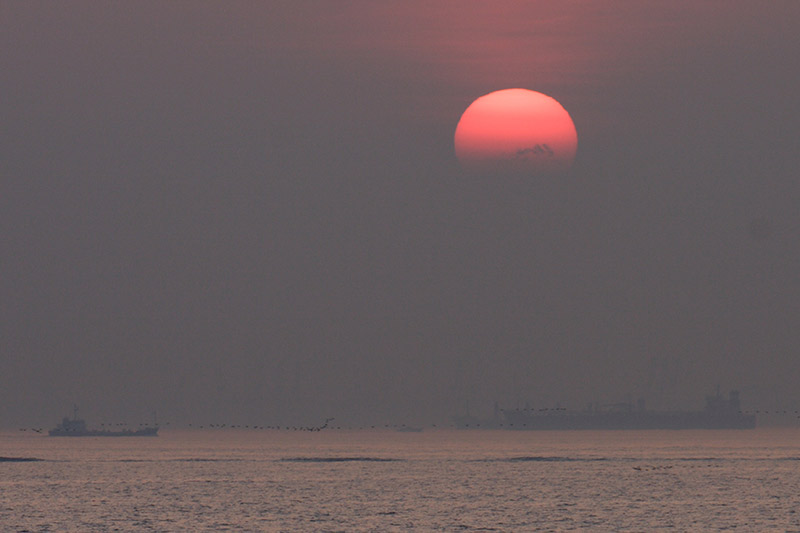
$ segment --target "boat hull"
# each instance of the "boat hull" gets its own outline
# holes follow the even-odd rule
[[[54,429],[49,431],[49,436],[56,437],[154,437],[158,436],[158,428],[151,427],[135,430],[123,430],[117,431],[95,430],[75,431],[60,429]]]

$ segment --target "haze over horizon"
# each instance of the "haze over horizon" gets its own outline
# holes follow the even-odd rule
[[[307,425],[332,416],[343,423],[425,423],[446,421],[469,406],[488,414],[493,404],[575,407],[643,396],[653,408],[695,408],[718,387],[739,390],[746,408],[798,409],[800,256],[800,108],[797,104],[800,38],[800,3],[530,2],[163,3],[5,2],[0,9],[0,365],[0,428],[53,424],[77,403],[88,420],[148,420],[155,409],[162,420]],[[568,176],[545,180],[466,175],[453,154],[453,132],[461,114],[475,98],[495,90],[520,87],[555,97],[572,116],[578,132],[578,158]]]

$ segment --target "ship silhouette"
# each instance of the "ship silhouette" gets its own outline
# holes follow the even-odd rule
[[[644,400],[640,400],[634,405],[631,401],[603,406],[594,406],[582,411],[575,411],[559,408],[531,409],[503,409],[491,419],[483,421],[472,419],[466,424],[465,417],[456,417],[456,425],[461,428],[498,428],[516,430],[614,430],[679,429],[753,429],[756,425],[755,415],[741,412],[739,391],[731,391],[726,398],[718,392],[714,395],[706,396],[705,409],[698,411],[658,411],[646,409]]]
[[[108,430],[89,429],[84,419],[77,418],[77,406],[73,406],[73,418],[64,417],[61,423],[48,432],[49,436],[54,437],[130,437],[149,436],[153,437],[158,436],[159,425],[154,421],[153,425],[135,429]]]

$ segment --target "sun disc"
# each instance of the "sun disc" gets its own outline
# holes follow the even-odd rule
[[[475,100],[463,113],[456,128],[454,139],[456,157],[466,171],[490,175],[555,175],[564,173],[572,166],[577,150],[577,133],[572,119],[566,110],[554,99],[541,93],[525,89],[507,89],[490,93]]]

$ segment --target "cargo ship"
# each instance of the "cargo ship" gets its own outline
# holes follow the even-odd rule
[[[49,436],[54,437],[137,437],[144,436],[153,437],[158,436],[159,427],[156,422],[151,426],[147,426],[137,429],[124,429],[118,430],[92,429],[88,428],[85,420],[77,418],[77,407],[73,407],[73,418],[64,417],[61,423],[48,432]]]
[[[707,396],[705,408],[699,411],[656,411],[646,409],[644,401],[640,400],[634,405],[631,401],[605,406],[594,406],[582,411],[573,411],[561,408],[526,409],[500,409],[492,419],[480,421],[476,419],[467,420],[463,417],[456,417],[456,426],[463,429],[472,428],[495,428],[515,430],[591,430],[704,429],[752,429],[756,427],[756,415],[741,412],[739,391],[731,391],[726,398],[717,391],[715,395]]]

